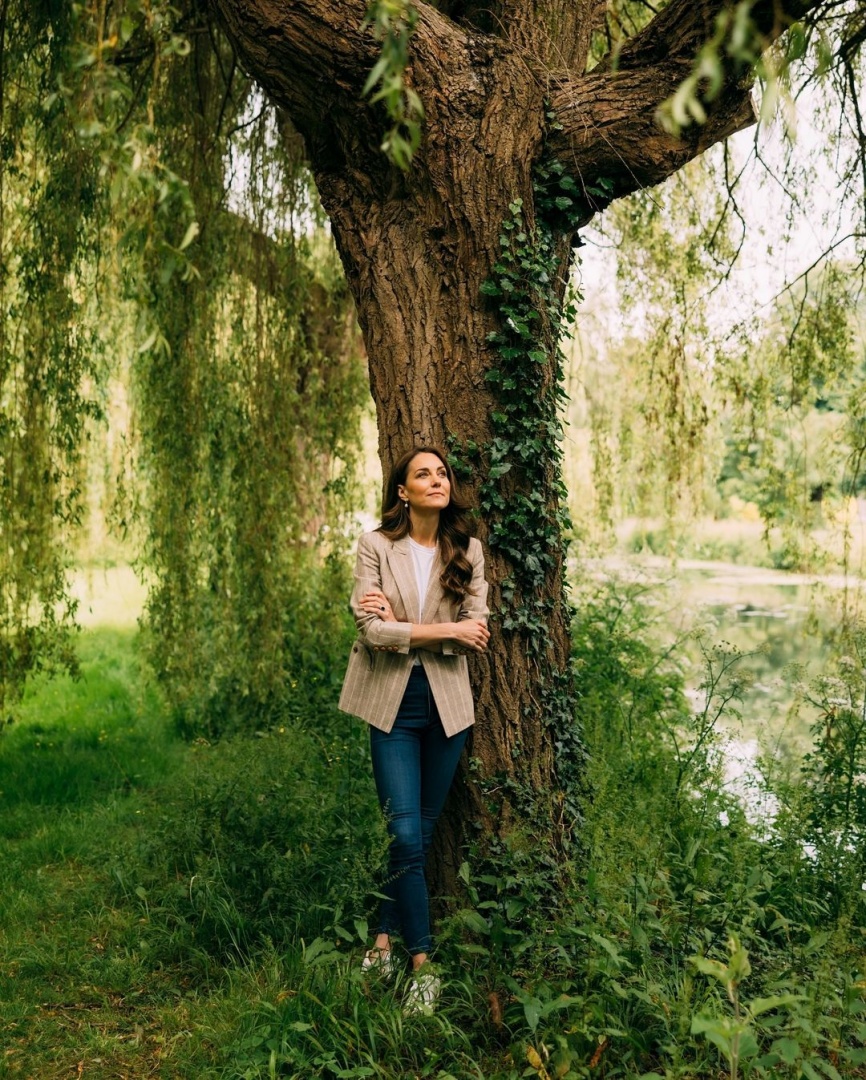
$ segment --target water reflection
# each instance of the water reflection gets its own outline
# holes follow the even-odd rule
[[[745,655],[737,667],[750,673],[751,682],[736,707],[740,713],[738,736],[763,742],[788,744],[788,750],[805,744],[814,715],[800,702],[800,688],[828,669],[832,661],[841,621],[840,592],[821,583],[800,584],[768,583],[763,572],[759,581],[750,580],[747,573],[720,575],[716,572],[689,570],[679,581],[693,611],[693,628],[700,631],[704,646],[726,641]],[[697,693],[705,676],[702,651],[693,641],[686,646],[690,662],[688,685]]]
[[[744,654],[737,667],[748,674],[742,697],[725,716],[724,773],[728,789],[739,798],[750,821],[769,828],[778,810],[777,800],[760,776],[759,758],[800,758],[811,745],[810,727],[816,719],[814,707],[804,700],[804,687],[829,669],[835,654],[845,594],[823,582],[768,581],[762,571],[752,578],[744,568],[736,573],[691,569],[679,581],[694,615],[694,627],[702,634],[698,642],[690,638],[686,647],[690,662],[688,685],[697,709],[705,703],[706,656],[718,642],[726,642]]]
[[[716,670],[735,653],[741,654],[734,670],[744,675],[741,698],[730,703],[720,722],[724,736],[723,765],[729,791],[738,795],[752,821],[770,827],[778,808],[757,763],[773,758],[796,762],[812,745],[811,727],[818,718],[817,708],[808,701],[810,684],[820,676],[831,674],[844,649],[844,629],[866,621],[866,591],[859,582],[837,577],[814,578],[777,571],[715,563],[681,563],[674,567],[662,560],[607,560],[595,568],[600,577],[612,578],[654,611],[665,643],[682,666],[688,695],[698,713],[706,706],[707,664],[714,664]]]

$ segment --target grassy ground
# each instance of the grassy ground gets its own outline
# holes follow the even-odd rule
[[[546,836],[515,828],[515,841],[482,867],[470,856],[465,872],[467,907],[441,928],[439,954],[447,978],[442,1003],[432,1017],[404,1017],[405,974],[393,985],[362,978],[357,968],[385,850],[362,726],[319,704],[315,724],[288,721],[257,737],[187,744],[177,738],[157,691],[137,659],[133,627],[102,625],[81,632],[82,679],[34,682],[14,722],[0,730],[0,1077],[33,1080],[187,1080],[349,1080],[353,1078],[457,1080],[720,1080],[862,1080],[866,1075],[866,866],[865,631],[850,644],[855,656],[826,688],[825,716],[808,770],[778,777],[779,814],[772,830],[751,825],[725,786],[714,749],[720,701],[737,701],[737,658],[728,645],[709,657],[707,706],[695,714],[686,704],[675,665],[661,660],[633,601],[615,592],[581,602],[574,635],[581,710],[591,754],[579,873],[554,905],[561,869],[535,855]]]
[[[484,1076],[473,1055],[490,1060],[471,1018],[487,1010],[483,990],[452,983],[450,1007],[433,1019],[402,1017],[405,976],[394,987],[360,978],[357,971],[364,925],[334,930],[342,915],[334,906],[347,889],[362,893],[370,878],[366,859],[381,858],[381,838],[363,817],[364,806],[373,810],[368,772],[355,784],[357,746],[287,739],[243,741],[212,747],[185,744],[174,734],[157,691],[136,657],[134,629],[102,627],[81,632],[82,678],[34,681],[14,721],[0,731],[0,1076],[31,1080],[243,1077],[372,1075],[367,1062],[381,1060],[377,1076],[449,1076],[444,1057],[459,1076]],[[215,840],[209,829],[217,819],[231,818],[245,864],[234,879],[229,867],[196,852]],[[277,790],[276,831],[302,836],[294,863],[256,850],[256,836],[270,827],[266,806]],[[234,899],[273,891],[262,878],[274,871],[281,896],[274,915],[252,920],[239,913]],[[250,805],[257,810],[246,833],[237,821]],[[440,1036],[443,1051],[428,1050],[431,1022]],[[281,941],[270,940],[261,926],[283,934]],[[373,834],[365,849],[356,830]]]
[[[170,734],[157,696],[135,659],[132,630],[100,629],[81,634],[82,678],[78,681],[35,682],[15,720],[0,734],[0,1042],[3,1054],[0,1075],[27,1078],[91,1077],[206,1076],[213,1057],[200,1015],[206,995],[179,971],[162,971],[149,959],[142,935],[142,914],[119,897],[108,856],[120,837],[135,830],[160,784],[178,767],[186,749]]]

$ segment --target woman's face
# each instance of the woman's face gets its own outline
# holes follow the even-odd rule
[[[403,500],[408,500],[410,509],[418,513],[439,512],[450,503],[450,483],[445,465],[437,455],[424,452],[415,455],[409,463],[405,483],[398,486],[398,495]]]

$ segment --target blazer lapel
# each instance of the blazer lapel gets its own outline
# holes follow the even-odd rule
[[[413,623],[417,620],[418,604],[418,590],[408,536],[392,543],[388,556],[389,565],[399,590],[408,621]]]
[[[422,613],[421,624],[428,624],[434,622],[434,616],[443,598],[444,593],[439,579],[442,571],[441,560],[438,549],[431,567],[430,575]]]

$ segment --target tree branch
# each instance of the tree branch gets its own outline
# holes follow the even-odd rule
[[[255,0],[207,0],[222,21],[244,65],[274,102],[284,108],[304,138],[311,156],[320,160],[330,155],[339,159],[335,167],[354,161],[360,168],[378,173],[386,166],[379,151],[384,125],[379,111],[362,98],[364,84],[379,55],[380,45],[369,30],[361,28],[368,7],[367,0]],[[469,38],[446,16],[421,0],[414,0],[420,18],[411,43],[412,64],[407,74],[411,81],[413,68],[433,76],[440,67],[457,69],[465,61]]]
[[[658,109],[690,74],[698,53],[712,35],[718,14],[726,7],[724,0],[674,0],[622,49],[614,69],[610,59],[580,79],[564,80],[550,98],[561,129],[551,133],[547,148],[585,183],[586,219],[612,199],[661,182],[711,146],[755,122],[757,116],[751,97],[752,69],[725,58],[725,81],[722,91],[707,109],[707,121],[675,136],[663,130],[657,120]],[[750,13],[767,48],[793,21],[818,4],[809,0],[758,0]],[[605,180],[609,197],[601,198],[587,190]]]
[[[613,199],[659,183],[714,144],[755,123],[757,114],[748,88],[736,86],[721,95],[708,112],[706,124],[689,127],[679,137],[668,133],[658,124],[657,113],[660,105],[688,74],[691,68],[681,65],[674,71],[659,72],[658,68],[611,74],[593,72],[576,84],[562,87],[551,95],[551,103],[561,129],[550,133],[548,151],[565,163],[569,170],[584,183],[587,219]],[[595,195],[586,190],[604,180],[608,198]]]
[[[343,0],[338,4],[321,0],[300,0],[287,5],[274,0],[210,0],[210,5],[219,16],[236,48],[242,63],[275,102],[285,107],[298,125],[311,124],[326,117],[329,108],[340,98],[341,112],[348,104],[358,123],[366,110],[361,103],[361,92],[366,74],[375,63],[378,47],[372,35],[360,29],[366,10],[365,0]]]

